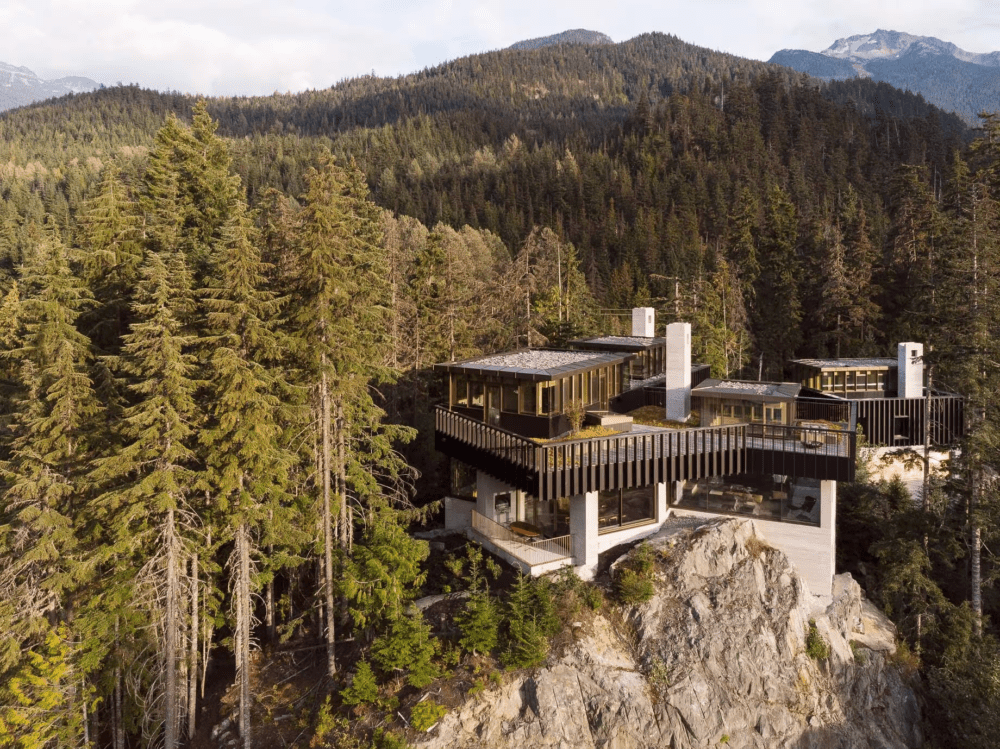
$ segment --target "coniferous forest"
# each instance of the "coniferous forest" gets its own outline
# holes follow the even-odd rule
[[[838,570],[849,571],[896,622],[925,695],[926,734],[939,747],[991,747],[1000,712],[997,573],[1000,394],[1000,114],[989,115],[978,133],[916,96],[863,80],[821,85],[792,71],[687,45],[670,36],[646,35],[626,43],[487,53],[395,79],[365,77],[303,94],[204,100],[123,85],[0,114],[0,633],[0,747],[183,746],[201,730],[207,683],[229,683],[244,746],[254,746],[261,701],[255,667],[260,649],[309,648],[327,678],[297,709],[313,746],[401,746],[395,733],[348,726],[353,707],[373,703],[393,715],[377,685],[425,686],[469,654],[494,653],[510,667],[537,664],[560,627],[558,600],[593,598],[576,583],[513,581],[501,595],[495,565],[470,551],[438,569],[408,529],[433,518],[450,479],[433,446],[433,405],[444,396],[431,364],[519,346],[559,345],[581,334],[613,331],[622,309],[650,305],[665,319],[692,322],[696,358],[717,375],[781,380],[792,357],[887,355],[898,341],[923,341],[933,387],[966,395],[967,438],[951,460],[949,479],[914,504],[900,483],[843,486],[838,517]],[[456,642],[440,639],[409,603],[446,586],[470,590]]]

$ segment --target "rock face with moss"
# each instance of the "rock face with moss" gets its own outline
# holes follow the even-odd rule
[[[631,749],[642,747],[853,747],[916,747],[922,744],[917,699],[896,664],[893,625],[863,598],[857,584],[847,575],[837,577],[833,600],[813,597],[786,557],[757,535],[750,520],[718,520],[696,528],[666,530],[652,539],[654,594],[647,602],[600,612],[577,628],[574,643],[540,669],[522,674],[504,686],[482,694],[446,716],[421,745],[427,749],[451,747],[535,747]]]

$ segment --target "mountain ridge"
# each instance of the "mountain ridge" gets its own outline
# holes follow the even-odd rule
[[[50,80],[44,80],[27,67],[0,62],[0,111],[28,105],[36,102],[69,94],[82,93],[98,89],[101,85],[94,80],[81,76],[67,76]]]
[[[920,94],[929,102],[959,115],[968,124],[977,125],[980,112],[995,109],[1000,96],[1000,75],[995,69],[1000,66],[1000,51],[981,53],[969,52],[936,37],[920,36],[898,31],[878,29],[873,33],[839,38],[821,52],[793,49],[780,49],[767,61],[794,69],[825,81],[869,78]]]
[[[610,37],[600,32],[583,29],[572,29],[557,34],[520,41],[510,46],[510,50],[531,50],[559,44],[611,44],[615,43]]]

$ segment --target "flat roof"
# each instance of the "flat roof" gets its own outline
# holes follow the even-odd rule
[[[571,351],[542,349],[525,349],[516,351],[484,356],[458,362],[439,363],[435,365],[435,370],[472,375],[501,377],[506,376],[517,379],[537,381],[552,380],[606,366],[622,363],[634,357],[629,353],[603,353],[575,350]]]
[[[647,349],[666,345],[666,339],[662,337],[616,336],[602,336],[593,338],[573,340],[569,344],[581,348],[592,348],[633,351],[641,351]]]
[[[879,357],[872,358],[851,358],[829,359],[794,359],[791,363],[826,369],[842,368],[840,369],[898,367],[898,362],[897,358]]]
[[[723,398],[739,398],[749,400],[761,400],[777,398],[789,400],[797,397],[802,388],[801,384],[793,383],[761,382],[749,381],[723,380],[709,378],[692,389],[692,395],[703,396],[711,396]]]

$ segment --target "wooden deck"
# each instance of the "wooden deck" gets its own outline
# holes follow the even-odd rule
[[[542,500],[604,490],[646,486],[665,481],[677,481],[743,473],[768,473],[844,481],[854,480],[856,436],[850,431],[809,427],[766,426],[746,424],[678,430],[639,427],[625,434],[540,445],[524,437],[439,407],[436,412],[436,448]]]

